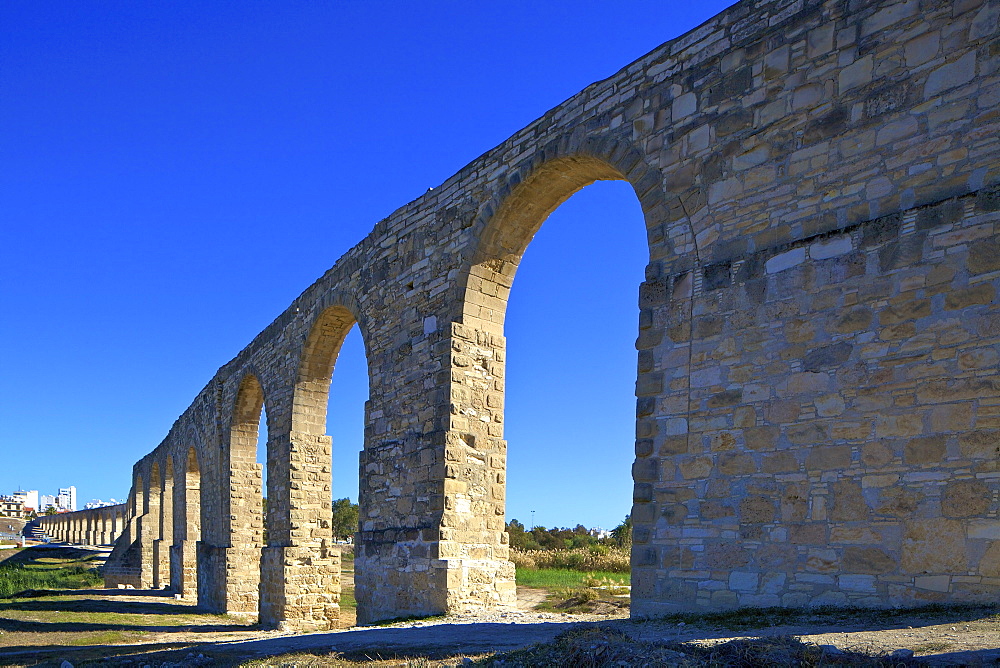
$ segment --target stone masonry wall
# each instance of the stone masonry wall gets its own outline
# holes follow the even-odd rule
[[[197,593],[199,604],[221,612],[259,612],[264,625],[296,629],[333,628],[339,614],[339,558],[329,530],[329,439],[325,434],[329,381],[343,337],[357,325],[365,342],[372,387],[366,410],[356,574],[359,621],[511,605],[515,588],[503,520],[507,443],[504,439],[504,313],[521,255],[551,210],[595,179],[623,179],[633,187],[644,214],[651,257],[639,293],[632,614],[756,605],[851,603],[879,606],[924,601],[978,601],[1000,594],[1000,486],[995,469],[998,440],[997,212],[1000,207],[1000,0],[745,0],[563,103],[377,225],[209,382],[159,446],[136,464],[128,525],[108,565],[131,569],[144,587],[159,581]],[[261,481],[253,451],[262,407],[268,426],[268,545],[262,543]]]

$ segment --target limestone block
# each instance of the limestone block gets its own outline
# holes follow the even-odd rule
[[[970,51],[954,61],[945,64],[933,70],[928,76],[924,89],[924,98],[928,99],[952,88],[968,83],[975,76],[976,62],[976,55],[974,51]]]
[[[850,64],[841,70],[838,76],[838,86],[840,94],[843,95],[852,89],[866,84],[871,82],[872,78],[874,62],[872,55],[867,55]]]
[[[907,66],[911,67],[915,67],[930,61],[938,55],[940,43],[940,31],[929,31],[910,40],[904,46],[904,52]]]
[[[989,577],[1000,577],[1000,540],[994,540],[989,543],[988,548],[980,560],[978,571],[981,575]]]
[[[978,430],[963,434],[959,438],[959,445],[962,456],[971,459],[994,459],[1000,456],[1000,431]]]
[[[775,274],[802,264],[806,258],[806,249],[802,246],[777,255],[769,259],[765,264],[765,269],[768,274]]]
[[[871,511],[866,502],[862,492],[862,487],[858,482],[849,480],[842,480],[832,484],[833,496],[833,505],[830,511],[830,517],[836,521],[857,521],[869,519]]]
[[[742,522],[750,524],[756,524],[767,523],[773,521],[775,517],[775,505],[773,500],[767,497],[759,496],[752,496],[742,500],[740,504],[740,517]]]
[[[883,549],[876,547],[846,547],[843,553],[842,568],[849,573],[872,574],[893,573],[898,567],[897,561],[888,555]]]
[[[968,570],[965,552],[965,533],[962,522],[953,519],[935,518],[912,519],[905,522],[902,550],[902,566],[904,572],[916,574],[949,574]]]
[[[955,310],[977,305],[991,304],[995,297],[995,289],[990,283],[982,283],[965,289],[953,290],[946,295],[945,302],[945,308],[949,310]]]
[[[992,493],[984,482],[977,480],[962,480],[948,483],[943,490],[941,501],[941,513],[946,517],[971,517],[984,515],[991,503]]]

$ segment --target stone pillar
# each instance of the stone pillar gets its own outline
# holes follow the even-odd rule
[[[158,522],[156,529],[157,538],[154,542],[154,569],[153,588],[158,589],[165,589],[170,586],[171,568],[171,546],[173,542],[173,473],[171,464],[169,460],[163,471],[161,487],[157,490],[160,503]]]
[[[125,505],[121,505],[113,517],[114,524],[113,529],[113,538],[116,543],[124,532],[127,524],[126,520],[127,506]]]
[[[260,558],[263,534],[262,503],[261,495],[262,465],[256,462],[254,454],[256,442],[255,432],[252,441],[254,449],[247,453],[233,452],[229,469],[224,471],[225,478],[217,482],[216,488],[221,497],[222,507],[218,527],[214,527],[211,535],[198,543],[198,604],[208,611],[218,613],[258,613],[260,574]]]
[[[171,586],[173,591],[187,598],[197,596],[197,544],[201,537],[200,524],[200,474],[197,460],[193,448],[189,454],[187,464],[178,466],[174,489],[175,507],[174,544],[171,549]]]
[[[331,526],[331,438],[325,434],[320,436],[294,432],[271,438],[268,444],[268,508],[267,525],[269,541],[262,553],[260,623],[267,628],[308,631],[336,628],[339,620],[340,580],[340,550],[333,545]]]
[[[444,395],[433,397],[442,429],[421,439],[384,444],[367,443],[361,462],[361,554],[354,557],[359,624],[395,616],[439,614],[489,608],[512,608],[516,601],[515,574],[504,529],[506,444],[502,437],[505,339],[498,334],[452,323],[449,333],[434,345],[434,354],[450,370]],[[387,508],[384,501],[401,479],[408,484],[395,508]],[[419,518],[416,528],[411,518]]]
[[[140,588],[146,589],[155,587],[154,578],[154,551],[153,546],[156,529],[159,523],[158,516],[159,508],[157,504],[154,508],[154,495],[149,487],[139,487],[138,494],[141,494],[142,501],[134,520],[134,530],[132,534],[139,543],[139,576]]]

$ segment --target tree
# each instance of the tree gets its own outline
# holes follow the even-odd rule
[[[47,516],[55,515],[59,512],[57,510],[54,506],[50,505],[45,509],[44,514]]]
[[[332,518],[332,530],[334,538],[340,540],[345,540],[353,536],[358,529],[359,513],[359,508],[358,504],[352,504],[349,498],[344,498],[333,501]]]
[[[614,540],[619,547],[630,547],[632,543],[632,525],[630,515],[626,515],[622,523],[613,529],[611,533]]]

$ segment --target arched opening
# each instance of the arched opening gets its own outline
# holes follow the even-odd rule
[[[639,328],[638,292],[650,259],[649,206],[639,193],[651,187],[636,187],[639,156],[627,161],[632,167],[619,169],[600,157],[578,156],[555,159],[511,180],[514,184],[486,223],[468,275],[462,306],[463,340],[453,342],[456,394],[464,400],[453,408],[452,430],[460,437],[456,444],[489,465],[484,477],[494,484],[461,486],[466,498],[449,498],[446,479],[445,525],[476,526],[482,533],[482,551],[498,556],[495,595],[507,604],[514,569],[502,568],[511,536],[492,517],[515,519],[530,532],[531,524],[570,528],[570,535],[544,535],[550,546],[590,543],[589,529],[612,529],[631,513],[636,411],[636,338]],[[448,518],[450,505],[458,515],[467,507],[466,518]],[[620,569],[628,570],[627,552],[618,559]],[[520,542],[542,544],[542,534]]]
[[[332,438],[332,476],[331,489],[334,502],[346,499],[351,505],[357,505],[359,498],[359,456],[364,447],[366,406],[369,399],[369,373],[365,345],[359,328],[355,326],[349,330],[337,355],[335,368],[330,384],[325,433]],[[335,542],[352,541],[357,529],[356,517],[351,528],[348,516],[336,515],[333,529]]]
[[[263,546],[263,511],[262,466],[258,461],[258,436],[262,415],[266,416],[263,387],[255,376],[248,374],[241,381],[234,406],[228,450],[229,487],[223,489],[222,502],[223,539],[229,541],[225,548],[227,553],[224,580],[225,584],[223,612],[256,612],[258,607],[260,580],[260,551]]]
[[[304,443],[313,445],[319,455],[325,448],[325,458],[311,466],[312,490],[300,490],[304,502],[321,504],[316,528],[310,545],[303,544],[328,562],[328,572],[312,574],[328,583],[326,612],[331,618],[340,617],[341,567],[347,565],[346,579],[348,595],[352,595],[353,575],[353,550],[346,548],[348,557],[343,563],[340,558],[345,549],[337,543],[355,535],[357,519],[350,517],[358,499],[358,454],[363,447],[365,412],[369,383],[365,345],[354,312],[346,306],[338,304],[324,309],[313,324],[303,350],[293,405],[293,434]],[[349,624],[354,620],[341,617],[340,625]],[[335,515],[333,499],[338,499]]]
[[[142,550],[142,584],[147,587],[157,588],[159,577],[159,556],[158,552],[159,542],[158,537],[159,533],[161,508],[160,499],[162,480],[159,463],[153,462],[150,468],[149,481],[143,491],[144,501],[144,512],[142,516],[141,536]]]
[[[195,447],[189,447],[185,457],[177,463],[177,480],[175,490],[175,498],[177,502],[172,559],[171,584],[174,591],[188,598],[197,591],[197,544],[201,539],[201,476],[197,453]]]
[[[527,527],[613,529],[631,510],[636,375],[637,295],[648,258],[642,211],[631,187],[622,181],[603,181],[584,187],[553,212],[533,239],[520,262],[505,317],[504,332],[507,344],[506,395],[504,406],[505,438],[508,442],[507,520],[517,519]],[[547,342],[558,342],[558,358],[553,365],[553,351]],[[538,398],[558,398],[555,415],[552,403]],[[590,542],[583,538],[574,538],[576,545]]]
[[[624,180],[624,175],[605,161],[587,155],[552,160],[536,169],[506,197],[484,230],[472,265],[469,270],[463,307],[462,322],[479,330],[502,334],[508,296],[520,261],[532,239],[552,212],[579,190],[599,180]]]
[[[158,529],[158,538],[154,545],[155,559],[154,579],[153,586],[160,589],[169,587],[170,583],[171,564],[170,547],[173,543],[173,521],[174,482],[173,460],[168,455],[162,473],[162,485],[159,490],[160,502],[161,509]]]

